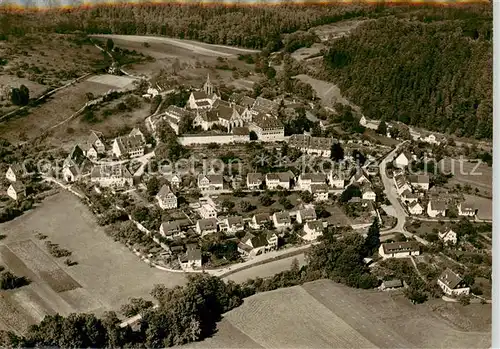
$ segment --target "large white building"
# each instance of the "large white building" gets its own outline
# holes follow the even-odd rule
[[[284,141],[284,127],[282,123],[274,116],[270,114],[258,113],[260,114],[255,115],[249,125],[249,130],[255,132],[259,140],[266,142],[279,141]]]
[[[176,196],[168,185],[163,185],[158,193],[157,192],[156,198],[160,207],[161,208],[165,210],[166,209],[173,209],[177,208],[178,203],[177,200],[177,196]]]
[[[441,288],[446,295],[451,296],[455,296],[453,297],[464,295],[468,295],[470,291],[470,288],[466,286],[460,276],[448,268],[437,278],[437,283]]]
[[[112,149],[113,154],[118,158],[124,157],[129,156],[127,157],[134,158],[139,157],[144,155],[145,147],[145,143],[143,138],[139,135],[127,135],[129,136],[120,137],[116,138],[113,142]]]
[[[102,165],[96,166],[92,169],[91,176],[91,182],[96,183],[103,187],[114,187],[133,186],[133,178],[131,174],[126,167],[121,164],[116,164],[114,165]]]
[[[291,185],[291,181],[294,177],[293,173],[290,171],[286,172],[272,173],[267,173],[265,179],[267,189],[274,190],[279,188],[284,189],[290,189]]]
[[[200,174],[198,177],[198,187],[202,192],[205,191],[218,191],[223,190],[223,177],[222,175],[212,174],[205,174],[207,175]]]
[[[384,259],[391,258],[405,258],[411,256],[415,256],[420,255],[420,248],[418,242],[414,241],[407,242],[382,243],[379,248],[379,252],[380,256]]]

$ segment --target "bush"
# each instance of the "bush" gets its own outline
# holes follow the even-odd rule
[[[45,245],[50,255],[51,254],[54,258],[68,257],[71,255],[71,251],[68,250],[63,248],[60,248],[58,244],[55,244],[50,241],[45,241]]]
[[[0,276],[0,289],[5,290],[18,288],[29,284],[30,283],[28,279],[24,277],[20,277],[16,276],[10,272],[8,271],[4,271]]]

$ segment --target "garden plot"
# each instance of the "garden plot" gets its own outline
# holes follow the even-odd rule
[[[104,74],[102,75],[96,75],[91,77],[87,79],[87,81],[97,83],[103,85],[109,86],[109,88],[124,90],[130,90],[135,88],[133,83],[136,79],[126,76],[120,76],[108,74]]]

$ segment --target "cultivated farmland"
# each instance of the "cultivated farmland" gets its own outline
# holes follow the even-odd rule
[[[218,328],[218,332],[211,338],[188,346],[194,348],[234,348],[238,344],[247,348],[338,348],[429,348],[433,347],[476,348],[486,348],[490,346],[491,306],[478,304],[470,305],[468,310],[476,313],[481,326],[473,328],[473,332],[466,332],[447,319],[450,314],[459,319],[464,314],[454,308],[463,306],[456,304],[446,304],[439,299],[423,305],[413,305],[400,293],[358,290],[345,287],[327,280],[322,280],[299,286],[258,294],[245,300],[243,305],[227,313]]]
[[[0,315],[0,328],[23,331],[27,325],[41,320],[44,315],[58,313],[66,315],[72,312],[94,312],[99,315],[106,310],[116,310],[131,297],[149,297],[149,293],[155,284],[164,284],[171,287],[185,283],[185,277],[181,274],[164,272],[148,266],[124,246],[107,237],[96,223],[92,214],[83,203],[69,193],[62,192],[44,201],[40,207],[10,222],[0,225],[0,231],[7,236],[0,245],[0,263],[16,274],[28,277],[33,283],[20,289],[0,292],[0,309],[4,310]],[[47,235],[51,241],[65,247],[72,252],[71,258],[79,263],[70,267],[64,264],[64,258],[57,259],[49,255],[42,241],[34,237],[37,232]]]

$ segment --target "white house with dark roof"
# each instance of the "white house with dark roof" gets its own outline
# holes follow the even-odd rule
[[[269,223],[273,222],[273,221],[268,213],[256,213],[252,218],[249,224],[250,227],[257,230],[262,229],[265,223],[269,222]]]
[[[329,192],[329,188],[327,184],[323,183],[324,184],[312,184],[309,189],[309,192],[313,195],[314,199],[314,201],[319,202],[328,200]]]
[[[159,192],[157,193],[156,198],[160,207],[161,208],[165,210],[166,209],[173,209],[177,208],[178,203],[177,201],[177,197],[173,192],[169,186],[165,184],[161,188]]]
[[[437,200],[432,199],[428,201],[427,209],[427,213],[430,217],[434,218],[440,216],[445,217],[446,215],[446,210],[447,208],[445,203]]]
[[[317,220],[316,219],[316,213],[314,208],[304,208],[306,209],[298,210],[296,218],[297,222],[303,224],[309,221]]]
[[[304,234],[301,234],[301,238],[306,241],[312,241],[317,240],[317,238],[323,235],[324,227],[323,222],[320,220],[314,220],[312,221],[308,221],[304,226],[303,230]]]
[[[202,219],[198,220],[196,224],[195,231],[202,236],[213,233],[216,233],[217,231],[218,226],[217,221],[215,218],[211,218],[207,219]]]
[[[276,233],[271,232],[255,235],[251,233],[247,233],[240,241],[238,245],[238,251],[244,255],[248,257],[255,256],[259,254],[268,252],[277,248],[278,244],[278,237]]]
[[[248,173],[247,175],[246,184],[248,189],[252,190],[256,190],[260,189],[263,183],[263,175],[260,173]]]
[[[127,168],[121,164],[107,165],[102,165],[95,166],[92,170],[91,175],[91,182],[96,183],[103,187],[122,187],[127,185],[132,187],[133,183],[133,177]]]
[[[15,182],[23,178],[24,176],[24,171],[21,165],[17,164],[14,164],[10,165],[7,171],[5,176],[7,180],[11,182]]]
[[[272,215],[272,220],[275,228],[279,230],[290,228],[292,227],[292,225],[290,215],[288,212],[277,212]]]
[[[473,205],[474,204],[462,202],[457,205],[458,213],[459,216],[472,217],[476,216],[477,210]]]
[[[178,221],[168,221],[170,222],[165,222],[161,224],[159,231],[160,234],[165,237],[169,239],[178,238],[176,237],[181,237],[184,235],[181,229],[181,227]]]
[[[456,232],[454,231],[449,227],[448,227],[443,230],[439,232],[438,231],[438,235],[439,239],[445,243],[450,243],[455,245],[457,242],[458,241]]]
[[[460,276],[449,268],[448,268],[437,278],[437,283],[446,295],[455,297],[463,295],[468,295],[470,291],[470,287],[467,287]]]
[[[270,114],[259,113],[253,117],[251,121],[248,126],[250,131],[254,131],[260,141],[269,142],[282,141],[285,139],[284,132],[284,127],[280,120],[274,116]]]
[[[305,191],[310,191],[312,185],[317,185],[326,184],[326,175],[322,173],[301,173],[299,176],[296,184],[298,189]]]
[[[115,156],[119,158],[129,156],[127,157],[134,158],[139,157],[144,155],[145,147],[144,136],[138,135],[129,135],[114,139],[112,146],[112,151]]]
[[[223,190],[223,175],[215,174],[200,174],[198,177],[198,187],[202,192],[205,191],[218,191]]]
[[[97,131],[92,131],[87,141],[87,143],[93,147],[97,152],[99,154],[104,154],[106,150],[105,145],[103,139],[104,139],[102,133]]]
[[[365,175],[364,171],[361,169],[357,169],[355,174],[351,177],[350,181],[350,185],[354,184],[358,185],[369,184],[371,183],[367,175]]]
[[[329,174],[328,175],[328,181],[331,187],[335,188],[336,189],[344,189],[345,187],[345,178],[343,174],[338,170],[331,170]]]
[[[365,200],[372,201],[376,201],[376,194],[373,190],[370,185],[366,184],[361,187],[362,199]]]
[[[410,241],[406,242],[382,243],[379,248],[379,252],[380,256],[384,259],[391,258],[405,258],[411,256],[415,256],[420,255],[420,247],[418,242],[414,241]]]
[[[232,216],[228,217],[223,220],[223,224],[226,226],[227,232],[227,233],[234,234],[245,229],[245,225],[242,217],[240,216]]]
[[[315,155],[329,158],[331,154],[331,148],[335,141],[332,137],[313,137],[308,135],[294,134],[289,137],[288,142],[288,146],[299,149],[304,153],[311,155]]]
[[[421,204],[417,201],[412,201],[414,202],[410,202],[407,206],[408,210],[411,215],[421,215],[424,213],[424,209]]]
[[[405,190],[401,195],[401,199],[404,203],[409,204],[416,202],[417,202],[419,197],[418,194],[413,193],[409,190]]]
[[[21,181],[15,181],[17,182],[12,182],[9,186],[7,190],[7,195],[11,198],[16,201],[20,200],[26,196],[26,188],[23,183],[19,182]]]
[[[290,181],[294,178],[294,174],[290,171],[286,171],[288,172],[284,172],[268,173],[266,174],[265,179],[267,189],[273,190],[278,188],[285,189],[290,189],[291,185]]]
[[[200,208],[199,211],[200,216],[205,219],[216,218],[217,218],[217,212],[216,208],[212,205],[208,203],[203,203]]]
[[[187,245],[187,247],[185,254],[179,255],[178,258],[180,264],[183,269],[188,269],[188,270],[202,267],[202,252],[200,248],[193,244]]]

